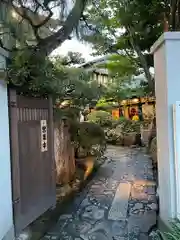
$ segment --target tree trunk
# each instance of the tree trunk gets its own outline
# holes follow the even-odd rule
[[[74,149],[71,143],[68,127],[64,125],[64,122],[59,122],[54,130],[54,145],[56,169],[56,183],[59,184],[66,184],[70,182],[73,178],[75,173],[75,164]]]
[[[148,64],[147,63],[146,59],[138,45],[136,44],[134,39],[132,27],[128,27],[127,30],[129,32],[130,38],[130,42],[132,46],[133,50],[134,49],[138,56],[142,67],[144,70],[145,75],[148,82],[149,87],[153,94],[155,93],[155,90],[154,81],[150,73]]]
[[[172,31],[175,31],[176,29],[176,24],[177,16],[176,18],[177,8],[177,0],[173,0],[171,4],[171,25]]]

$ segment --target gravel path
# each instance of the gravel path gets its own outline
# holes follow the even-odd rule
[[[51,231],[47,233],[43,240],[51,239],[58,240],[128,240],[144,240],[148,239],[148,232],[156,223],[156,214],[157,206],[155,194],[155,183],[153,177],[152,166],[151,161],[143,149],[109,146],[106,153],[107,159],[105,163],[100,168],[96,176],[81,193],[79,193],[72,204],[69,208],[66,214],[60,216],[58,221]]]

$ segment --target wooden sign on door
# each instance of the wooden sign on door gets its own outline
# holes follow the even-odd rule
[[[47,135],[47,121],[45,120],[41,120],[41,152],[45,152],[48,151]]]

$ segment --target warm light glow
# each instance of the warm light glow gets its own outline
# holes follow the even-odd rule
[[[140,100],[136,98],[131,101],[134,103],[138,103],[139,101]]]
[[[68,106],[70,103],[70,101],[68,100],[63,101],[60,105],[62,107]]]
[[[120,103],[123,105],[127,104],[126,103],[126,100],[124,100]]]

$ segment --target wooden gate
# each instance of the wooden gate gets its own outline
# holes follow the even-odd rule
[[[55,205],[56,201],[55,186],[55,168],[54,157],[53,134],[53,108],[51,99],[43,99],[29,98],[17,95],[14,90],[9,90],[9,105],[10,127],[11,158],[12,164],[12,176],[13,196],[14,218],[16,233],[17,234],[48,209]]]

